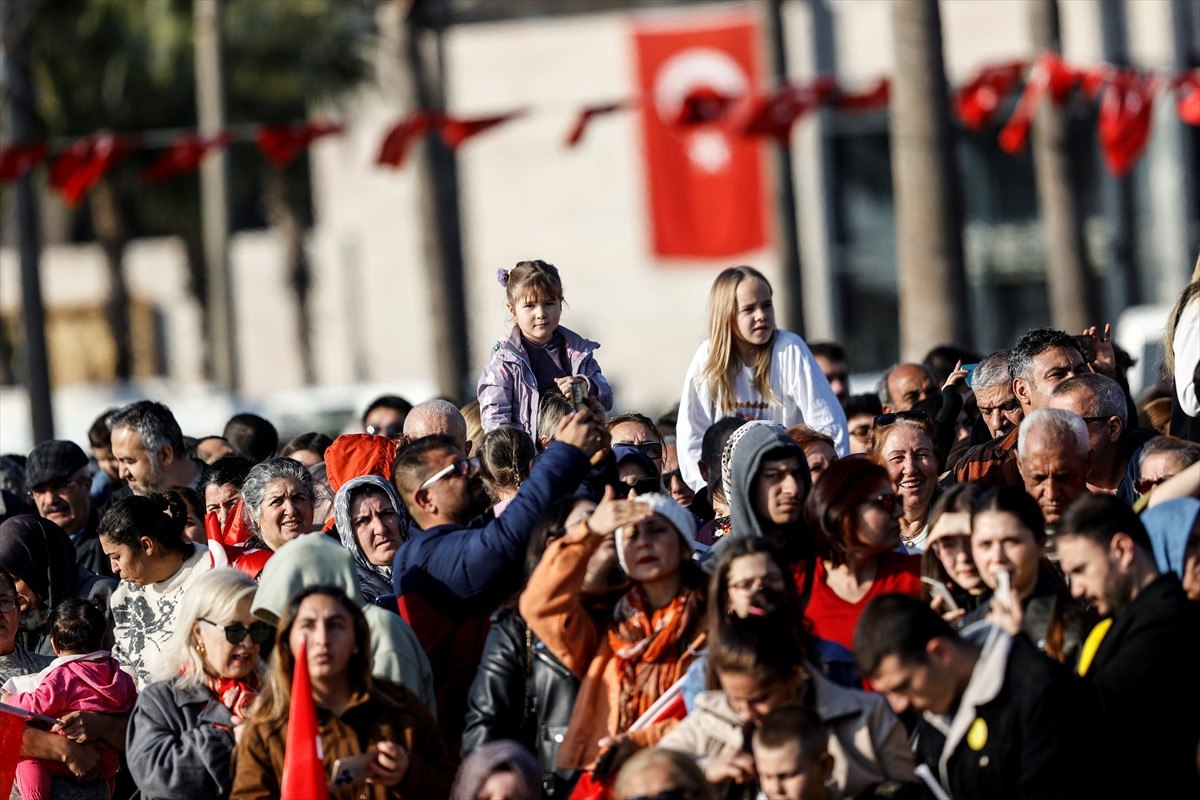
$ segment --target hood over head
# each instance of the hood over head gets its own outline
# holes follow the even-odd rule
[[[351,555],[357,564],[379,575],[391,584],[391,566],[382,566],[371,563],[363,552],[356,537],[350,514],[351,496],[355,489],[368,486],[383,492],[389,499],[398,517],[401,541],[408,541],[409,516],[392,482],[374,475],[366,475],[347,480],[338,491],[334,499],[334,517],[338,534],[343,546]]]
[[[764,536],[764,530],[753,504],[753,487],[756,476],[764,461],[796,456],[803,467],[805,463],[803,451],[778,423],[753,421],[733,432],[722,457],[722,467],[725,490],[731,511],[731,529],[729,537]]]

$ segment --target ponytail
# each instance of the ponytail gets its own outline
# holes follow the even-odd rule
[[[130,496],[117,501],[108,510],[101,521],[99,532],[115,543],[125,545],[135,550],[141,550],[140,539],[146,536],[167,549],[186,555],[191,554],[191,544],[183,537],[187,518],[187,508],[180,498],[172,494],[156,493],[148,496]]]

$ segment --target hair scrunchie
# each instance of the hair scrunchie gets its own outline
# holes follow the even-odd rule
[[[509,277],[509,270],[501,268],[496,271],[496,279],[500,286],[507,288]]]

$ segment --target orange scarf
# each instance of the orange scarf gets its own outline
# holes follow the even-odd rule
[[[617,732],[623,732],[683,675],[691,660],[689,646],[697,633],[703,617],[703,603],[699,591],[685,587],[670,603],[647,615],[645,595],[640,587],[635,586],[621,598],[613,612],[614,620],[608,632],[608,641],[614,655],[620,682],[620,712]]]

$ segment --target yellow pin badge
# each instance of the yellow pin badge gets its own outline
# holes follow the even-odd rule
[[[979,751],[983,749],[987,742],[988,736],[988,729],[985,720],[981,718],[976,718],[969,729],[966,735],[966,741],[969,747],[975,751]]]

